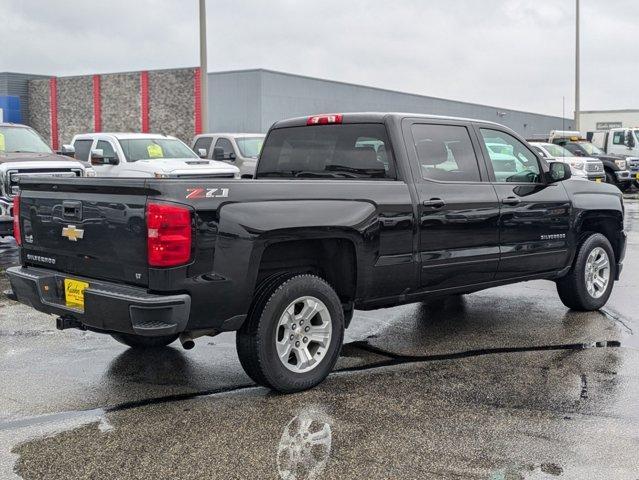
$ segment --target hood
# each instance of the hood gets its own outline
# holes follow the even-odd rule
[[[75,160],[69,157],[59,155],[52,153],[18,153],[2,152],[0,155],[0,163],[5,163],[9,162],[14,163],[20,162],[37,161],[71,161],[75,162]]]
[[[180,172],[191,173],[189,172],[198,173],[210,172],[223,173],[236,173],[240,170],[233,165],[218,161],[196,158],[185,158],[183,159],[165,159],[139,160],[134,163],[149,165],[153,166],[157,171],[161,171],[165,173],[173,173]]]

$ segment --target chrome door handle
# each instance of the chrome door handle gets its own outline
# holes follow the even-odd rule
[[[422,203],[423,206],[433,208],[440,208],[445,207],[446,203],[443,199],[439,198],[432,198],[428,200],[424,200]]]
[[[502,204],[509,205],[516,205],[520,203],[521,203],[521,199],[517,197],[514,197],[510,196],[512,197],[503,198],[501,201]]]

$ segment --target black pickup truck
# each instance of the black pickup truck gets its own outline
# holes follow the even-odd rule
[[[625,249],[622,195],[614,186],[570,179],[570,171],[563,162],[545,163],[517,134],[495,123],[409,114],[357,113],[292,119],[276,123],[267,134],[254,179],[241,180],[145,179],[98,179],[21,180],[21,196],[15,200],[16,235],[21,245],[21,266],[7,270],[15,298],[35,309],[58,316],[58,328],[78,328],[107,333],[131,347],[161,347],[179,338],[188,349],[197,337],[237,330],[237,350],[244,369],[258,383],[285,393],[310,388],[326,378],[334,365],[354,309],[374,309],[534,279],[554,280],[563,303],[572,309],[591,310],[604,306],[620,273]]]

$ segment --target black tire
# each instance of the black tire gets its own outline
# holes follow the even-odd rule
[[[616,178],[613,172],[606,170],[605,173],[606,179],[606,183],[608,183],[619,187],[619,185],[617,183]]]
[[[604,235],[597,233],[583,235],[579,244],[576,256],[572,266],[567,275],[561,278],[556,281],[558,294],[561,300],[566,307],[576,310],[585,311],[590,311],[597,310],[604,306],[610,296],[613,286],[616,273],[616,263],[614,253],[611,244]],[[586,262],[592,250],[600,246],[607,253],[609,264],[609,278],[607,286],[603,294],[598,298],[591,296],[587,291],[585,276]]]
[[[176,340],[179,336],[177,334],[173,335],[159,336],[150,337],[123,333],[112,333],[111,335],[115,340],[132,348],[137,349],[149,349],[165,347]]]
[[[245,323],[237,333],[236,342],[238,355],[242,366],[247,374],[258,384],[282,393],[291,393],[312,388],[324,380],[332,370],[340,354],[344,333],[344,316],[340,299],[330,285],[319,277],[309,274],[283,275],[264,283],[255,299]],[[277,356],[276,339],[278,322],[285,309],[295,300],[305,296],[313,296],[324,303],[330,315],[332,330],[331,339],[323,357],[312,370],[300,373],[287,369]]]

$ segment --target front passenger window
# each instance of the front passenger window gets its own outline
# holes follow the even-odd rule
[[[489,129],[481,129],[482,137],[492,165],[496,182],[502,182],[525,183],[541,183],[541,170],[537,157],[520,141],[511,135],[501,131]]]

